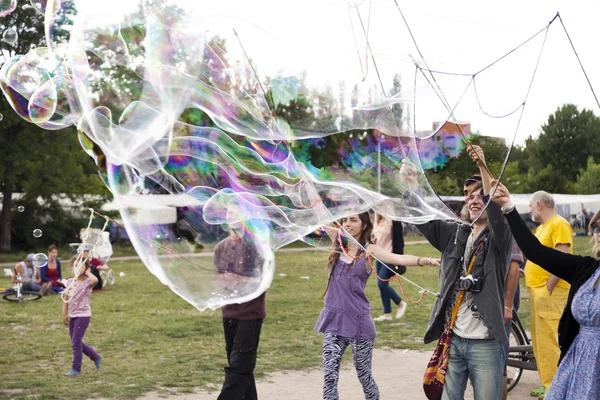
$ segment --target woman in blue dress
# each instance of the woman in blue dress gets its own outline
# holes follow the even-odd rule
[[[526,226],[510,201],[510,192],[499,183],[492,199],[501,206],[515,239],[527,258],[552,274],[566,281],[571,285],[566,306],[560,321],[558,330],[560,351],[561,352],[558,370],[544,399],[549,400],[565,400],[600,399],[600,330],[600,274],[599,261],[592,257],[567,254],[542,245]],[[600,258],[600,234],[595,237],[594,252],[595,256]]]

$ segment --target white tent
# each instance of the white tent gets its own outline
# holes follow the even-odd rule
[[[567,194],[552,194],[556,205],[556,212],[568,220],[572,214],[580,214],[583,208],[587,211],[598,212],[600,209],[600,194],[587,195]],[[511,194],[511,200],[520,214],[524,214],[529,213],[529,204],[532,194]],[[441,196],[443,201],[450,201],[461,202],[465,200],[462,196]]]

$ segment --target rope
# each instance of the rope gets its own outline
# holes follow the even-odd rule
[[[350,256],[346,251],[341,241],[342,234],[338,234],[338,240],[340,240],[340,244],[345,255],[352,259],[357,259],[366,256],[368,264],[375,276],[381,281],[388,282],[392,279],[397,279],[401,290],[404,295],[411,303],[416,304],[420,303],[423,298],[425,294],[431,294],[435,296],[435,297],[439,297],[439,293],[432,291],[421,286],[407,278],[404,277],[394,272],[394,270],[371,254],[364,246],[357,242],[358,246],[365,252],[359,256]],[[375,259],[391,271],[395,273],[394,276],[386,280],[380,277],[375,270],[372,262],[371,258]],[[404,289],[401,281],[402,279],[416,287],[420,289],[420,297],[418,301],[413,301],[406,293]],[[343,229],[343,226],[339,228],[340,233]],[[347,236],[352,237],[349,233]]]

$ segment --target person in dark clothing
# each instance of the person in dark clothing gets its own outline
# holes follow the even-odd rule
[[[504,185],[493,180],[492,184],[497,186],[493,196],[493,201],[500,205],[515,239],[527,258],[547,271],[570,284],[566,306],[560,319],[558,330],[558,341],[560,350],[559,367],[545,396],[545,400],[563,399],[567,400],[600,398],[600,381],[596,378],[600,371],[600,289],[600,269],[598,260],[588,256],[580,256],[568,254],[543,245],[526,227],[510,200],[510,194]],[[595,237],[594,252],[596,258],[600,256],[600,240]]]
[[[222,307],[224,333],[228,365],[225,369],[225,379],[218,400],[254,400],[258,399],[254,376],[260,334],[263,320],[266,316],[266,296],[264,292],[257,297],[244,303],[227,305]],[[229,237],[218,243],[214,251],[214,261],[217,271],[217,280],[220,287],[225,290],[230,290],[234,287],[240,287],[245,283],[260,277],[260,267],[262,260],[255,245],[246,240],[236,228],[230,226],[230,233]]]
[[[512,243],[512,239],[508,225],[504,220],[498,204],[490,203],[484,213],[490,190],[491,177],[486,167],[483,151],[479,146],[470,145],[469,154],[479,167],[481,175],[475,175],[464,181],[463,190],[472,226],[459,223],[434,220],[416,227],[434,247],[442,252],[442,260],[438,281],[440,295],[435,301],[424,341],[428,343],[439,339],[449,320],[461,291],[464,290],[464,297],[460,305],[452,333],[450,353],[442,396],[443,400],[463,400],[468,380],[472,381],[475,400],[499,400],[501,396],[505,355],[504,345],[507,340],[504,319],[505,284]],[[409,204],[416,200],[414,192],[418,187],[416,167],[405,158],[400,172],[412,191],[403,196]],[[473,263],[472,273],[467,273],[471,259]],[[464,285],[465,280],[473,285]]]

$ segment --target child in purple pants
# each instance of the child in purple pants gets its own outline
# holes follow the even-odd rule
[[[68,279],[67,286],[68,299],[64,299],[62,313],[62,317],[64,324],[69,326],[69,331],[71,339],[73,354],[73,361],[71,370],[66,375],[77,375],[81,373],[82,359],[82,353],[89,357],[95,363],[96,369],[100,369],[100,364],[101,356],[91,347],[83,342],[83,337],[90,322],[91,317],[90,298],[93,289],[98,281],[91,271],[88,259],[82,260],[76,259],[75,263],[82,263],[79,275],[75,278]]]

